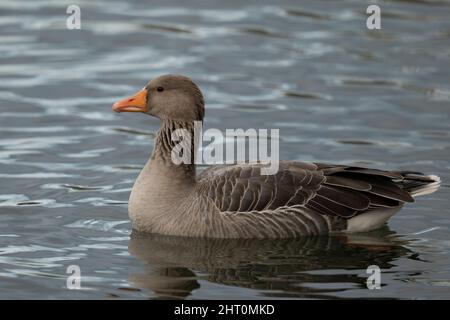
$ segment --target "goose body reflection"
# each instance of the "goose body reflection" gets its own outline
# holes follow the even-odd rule
[[[179,237],[133,232],[129,245],[129,253],[146,263],[145,272],[131,276],[131,280],[137,288],[148,289],[159,298],[188,298],[194,290],[200,288],[202,280],[218,284],[259,290],[265,297],[292,297],[313,298],[326,295],[327,291],[334,292],[346,289],[349,284],[353,287],[366,288],[366,277],[361,276],[369,265],[376,265],[384,270],[389,269],[395,265],[394,261],[400,257],[409,256],[416,259],[414,254],[404,246],[406,242],[398,238],[386,228],[373,233],[358,235],[311,237],[278,240],[262,239],[210,239]],[[310,283],[324,284],[324,288],[311,288]],[[338,271],[345,268],[345,272]],[[329,284],[336,284],[337,288]]]

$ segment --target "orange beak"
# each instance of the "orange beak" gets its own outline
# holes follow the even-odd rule
[[[112,107],[113,111],[118,112],[146,112],[148,111],[147,102],[147,89],[144,88],[137,93],[133,96],[126,98],[115,103],[114,103]]]

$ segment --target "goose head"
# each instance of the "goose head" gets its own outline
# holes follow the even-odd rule
[[[158,118],[162,120],[193,121],[202,121],[204,116],[204,101],[203,96],[199,88],[190,78],[179,75],[163,75],[149,81],[145,87],[134,95],[114,103],[113,110],[117,112],[141,112]]]

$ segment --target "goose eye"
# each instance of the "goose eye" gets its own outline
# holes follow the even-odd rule
[[[163,87],[159,87],[158,86],[157,91],[160,92],[164,91],[164,88]]]

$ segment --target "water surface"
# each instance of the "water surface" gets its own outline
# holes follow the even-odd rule
[[[365,26],[367,4],[360,1],[248,1],[192,1],[189,5],[164,1],[73,1],[0,1],[0,298],[38,299],[57,298],[79,299],[228,298],[450,298],[449,178],[450,159],[450,3],[446,1],[382,1],[382,31],[368,31]],[[204,92],[207,101],[206,128],[280,128],[280,158],[365,165],[383,168],[423,171],[439,175],[444,183],[439,191],[408,205],[390,221],[389,228],[365,235],[275,241],[201,240],[132,234],[126,211],[131,185],[150,154],[158,121],[136,114],[112,114],[111,103],[140,89],[149,78],[166,73],[181,73],[196,79]],[[67,30],[65,10],[70,3],[81,6],[82,30]],[[366,289],[366,268],[374,263],[382,269],[382,289]],[[82,275],[82,290],[67,290],[67,267],[71,265],[79,265]]]

